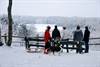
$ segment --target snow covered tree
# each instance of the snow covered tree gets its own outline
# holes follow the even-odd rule
[[[0,17],[0,21],[2,21],[0,23],[3,24],[8,24],[8,17],[5,15],[4,15]]]
[[[27,28],[25,24],[22,24],[21,26],[20,24],[19,33],[18,35],[24,37],[28,36],[29,33],[28,32]]]

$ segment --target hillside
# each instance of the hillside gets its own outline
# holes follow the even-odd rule
[[[15,34],[18,35],[17,32],[18,34],[19,28],[18,29],[19,26],[25,24],[23,25],[29,24],[33,24],[31,25],[36,24],[55,24],[59,26],[63,26],[61,27],[66,26],[69,32],[70,31],[73,32],[71,31],[75,30],[76,26],[79,25],[80,25],[84,32],[84,27],[87,26],[89,26],[89,28],[92,34],[91,33],[91,37],[95,37],[93,36],[98,37],[100,37],[99,33],[100,31],[99,26],[100,28],[100,18],[98,17],[67,17],[53,16],[47,17],[37,16],[33,17],[35,16],[13,16],[13,26],[14,30],[13,28],[14,34],[15,36]],[[2,15],[1,17],[0,15],[0,20],[2,31],[3,32],[2,35],[6,32],[7,32],[7,26],[8,22],[7,17],[6,15]]]

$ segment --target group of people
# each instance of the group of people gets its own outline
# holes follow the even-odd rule
[[[53,52],[55,50],[60,50],[60,48],[59,47],[55,48],[54,45],[55,47],[54,43],[51,47],[51,40],[55,40],[59,41],[61,37],[60,32],[57,27],[56,25],[55,28],[52,33],[52,38],[50,34],[50,28],[52,27],[49,26],[48,25],[44,35],[45,45],[44,53],[46,53],[46,55],[51,48]]]
[[[89,51],[89,43],[88,45],[89,42],[90,32],[87,25],[85,28],[84,35],[83,34],[82,29],[81,31],[80,26],[77,26],[76,31],[74,31],[73,38],[74,41],[78,41],[79,42],[84,41],[85,43],[85,53],[88,53]],[[79,53],[81,53],[83,51],[80,49],[81,45],[77,45],[78,48],[76,52]]]
[[[44,35],[45,45],[44,53],[47,54],[48,54],[49,50],[56,51],[60,51],[61,47],[60,49],[60,40],[67,40],[66,37],[70,37],[65,34],[67,34],[66,27],[63,27],[63,32],[61,33],[63,33],[62,37],[59,30],[58,29],[57,25],[55,25],[55,27],[53,31],[52,32],[52,36],[51,38],[50,31],[51,27],[49,26],[47,26],[47,30],[46,28]],[[79,24],[76,28],[75,32],[74,30],[73,39],[75,41],[84,41],[85,43],[85,49],[86,47],[85,52],[86,53],[90,52],[89,51],[89,46],[88,41],[89,43],[90,32],[87,25],[85,28],[84,35],[83,34],[82,29],[81,31]],[[77,53],[80,52],[80,49],[77,49]],[[53,41],[53,43],[51,46],[51,41]],[[78,47],[81,45],[77,46]]]

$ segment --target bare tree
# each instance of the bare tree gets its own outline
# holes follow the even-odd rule
[[[12,25],[13,21],[12,18],[12,13],[11,15],[12,11],[11,13],[12,5],[12,0],[9,0],[8,11],[8,39],[7,46],[11,46],[12,40],[12,33],[13,35],[12,29]]]

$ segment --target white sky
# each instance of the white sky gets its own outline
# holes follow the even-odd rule
[[[23,15],[38,16],[66,16],[70,17],[73,16],[88,17],[100,17],[100,0],[13,0],[13,5],[12,14],[15,15]],[[8,0],[0,0],[0,14],[7,14],[7,12]]]

